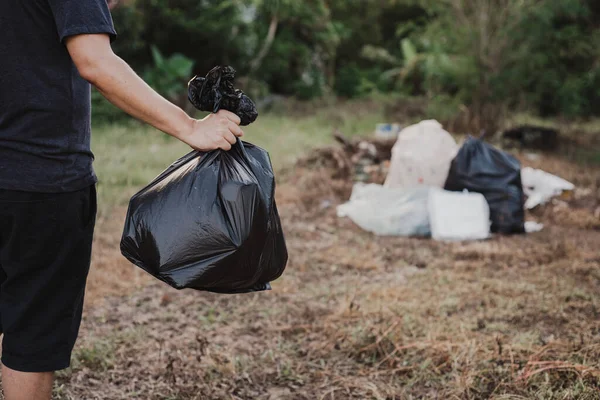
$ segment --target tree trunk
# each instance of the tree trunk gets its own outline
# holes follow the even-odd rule
[[[268,53],[274,41],[278,26],[279,19],[277,15],[273,15],[270,24],[266,39],[261,49],[255,59],[250,62],[250,75],[253,75],[258,69],[261,66],[262,62]]]

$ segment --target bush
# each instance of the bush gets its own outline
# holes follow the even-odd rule
[[[154,88],[159,93],[171,101],[183,107],[187,102],[187,83],[190,79],[194,62],[188,58],[180,54],[176,53],[166,59],[155,46],[151,46],[154,64],[145,71],[144,78],[148,84]]]
[[[140,71],[153,63],[151,45],[155,46],[167,59],[174,54],[180,54],[195,62],[192,74],[204,74],[217,64],[230,64],[236,68],[239,78],[266,84],[269,88],[259,91],[310,99],[333,93],[349,98],[360,97],[375,91],[396,93],[433,99],[440,95],[447,96],[468,109],[473,121],[486,121],[493,117],[492,108],[528,109],[544,116],[560,114],[573,117],[600,115],[600,10],[598,0],[359,0],[203,0],[137,0],[115,10],[113,15],[120,38],[114,45],[115,51]],[[158,71],[151,80],[164,88]]]
[[[250,27],[243,19],[243,13],[245,9],[244,2],[215,0],[137,0],[134,5],[141,18],[144,29],[143,39],[148,44],[154,45],[166,56],[176,53],[184,55],[195,62],[194,73],[204,75],[216,65],[232,63],[237,70],[242,71],[247,70],[248,58],[247,37],[251,35]]]
[[[127,62],[137,71],[141,71],[151,60],[148,44],[143,37],[146,29],[142,12],[133,6],[129,5],[124,5],[116,8],[112,13],[114,24],[118,34],[118,38],[112,45],[114,51]]]
[[[597,44],[600,40],[600,30],[597,23],[600,13],[591,7],[592,2],[581,0],[568,0],[552,1],[548,0],[524,13],[522,22],[514,34],[515,43],[519,44],[512,55],[514,59],[513,63],[504,74],[509,76],[510,87],[524,92],[527,103],[536,111],[543,116],[562,114],[570,117],[600,115],[596,105],[600,86],[597,78],[600,73],[600,51]]]
[[[600,27],[597,23],[600,14],[590,6],[593,2],[588,0],[545,0],[539,1],[527,0],[520,3],[504,0],[505,6],[502,13],[492,10],[485,22],[486,29],[479,29],[476,22],[482,19],[464,9],[454,9],[446,19],[442,29],[459,34],[449,35],[450,43],[443,37],[437,41],[455,56],[467,54],[470,58],[473,70],[472,79],[461,82],[459,87],[463,90],[469,87],[474,96],[464,96],[466,104],[475,104],[483,98],[489,103],[503,103],[513,108],[523,106],[544,116],[559,114],[572,117],[593,115],[594,93],[599,92],[596,79],[600,66],[600,52],[596,44],[600,41]],[[474,22],[457,29],[455,21],[462,15]],[[483,47],[476,44],[488,44]]]
[[[310,100],[315,98],[322,97],[325,93],[325,88],[326,84],[324,75],[317,67],[311,68],[302,75],[301,80],[294,85],[295,93],[296,97],[301,100]]]
[[[347,98],[354,98],[367,96],[374,92],[379,92],[386,93],[390,92],[393,88],[389,81],[384,78],[382,68],[375,66],[368,68],[360,68],[357,64],[351,63],[341,67],[337,72],[334,90],[337,95]]]
[[[93,87],[91,96],[92,104],[92,122],[95,124],[101,124],[117,122],[121,122],[126,120],[130,117],[118,108],[113,105],[101,94]]]

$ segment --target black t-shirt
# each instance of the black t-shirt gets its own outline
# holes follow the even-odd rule
[[[13,190],[43,192],[62,192],[78,190],[97,182],[92,167],[93,156],[90,147],[90,85],[79,74],[64,44],[64,39],[72,35],[103,33],[109,34],[112,38],[116,35],[106,0],[0,0],[0,27],[2,31],[0,42],[0,188]]]

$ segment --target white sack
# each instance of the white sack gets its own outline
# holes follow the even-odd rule
[[[459,148],[453,137],[443,129],[441,124],[434,120],[426,120],[414,125],[410,126],[402,130],[392,150],[392,157],[388,174],[385,184],[386,187],[395,188],[411,188],[419,185],[439,187],[443,187],[447,178],[451,162],[457,154]]]

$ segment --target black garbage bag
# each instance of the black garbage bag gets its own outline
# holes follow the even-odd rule
[[[215,150],[207,153],[191,152],[174,163],[145,188],[131,198],[121,243],[121,252],[130,261],[159,279],[178,289],[189,288],[220,293],[241,293],[269,290],[271,282],[281,276],[286,266],[288,255],[275,200],[275,180],[268,152],[256,146],[239,140],[230,151]],[[218,88],[213,93],[220,96]]]
[[[469,137],[453,160],[445,186],[445,190],[460,191],[466,190],[483,194],[489,205],[492,224],[491,228],[492,232],[505,234],[524,233],[525,214],[524,209],[524,194],[521,179],[521,167],[519,161],[509,154],[499,150],[481,140]]]
[[[254,102],[240,90],[234,88],[233,83],[235,72],[233,68],[228,66],[224,67],[219,66],[214,68],[204,77],[194,77],[188,84],[188,97],[191,103],[200,111],[216,112],[221,109],[231,111],[240,117],[242,126],[246,126],[255,121],[258,115]]]
[[[174,163],[143,190],[133,196],[130,202],[121,244],[122,254],[133,263],[159,279],[178,289],[189,288],[221,293],[243,293],[270,289],[269,283],[283,274],[287,261],[287,250],[274,197],[275,182],[268,154],[261,148],[240,141],[228,152],[218,150],[207,153],[192,152]]]

